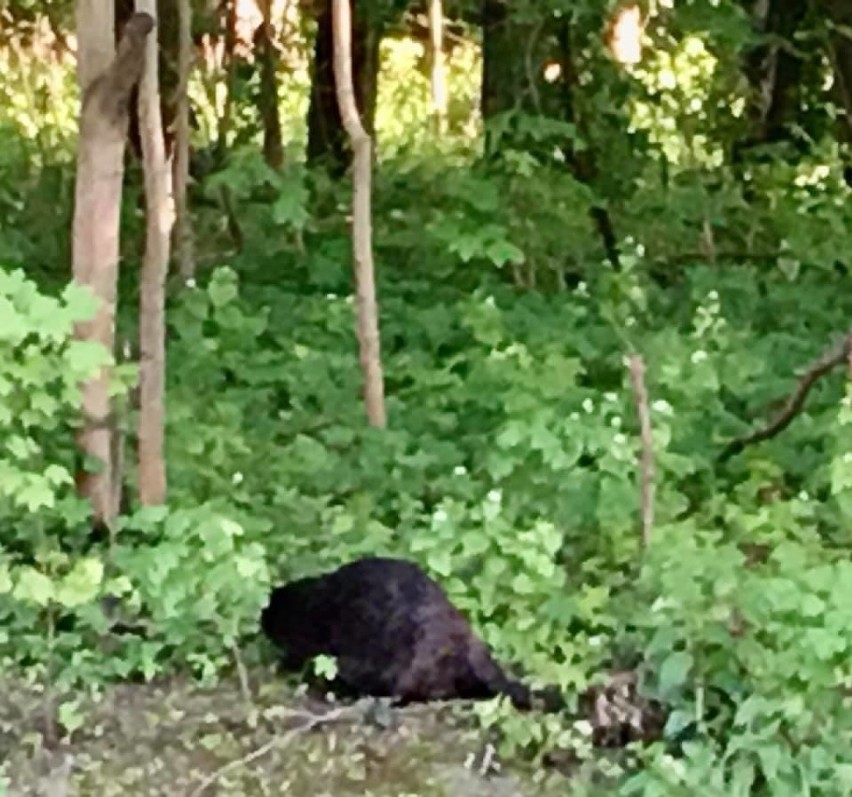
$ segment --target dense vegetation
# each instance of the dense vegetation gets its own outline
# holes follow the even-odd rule
[[[373,430],[364,422],[351,282],[348,180],[305,158],[311,20],[281,29],[278,103],[285,147],[280,167],[263,158],[258,73],[249,57],[232,74],[233,107],[223,149],[213,74],[198,72],[189,88],[196,120],[191,201],[198,267],[194,277],[169,281],[167,415],[168,506],[135,506],[133,455],[125,455],[125,510],[109,539],[92,539],[87,505],[74,492],[74,428],[79,410],[78,382],[104,364],[107,352],[73,338],[74,325],[93,313],[92,299],[68,281],[77,110],[73,60],[56,34],[74,28],[61,3],[5,3],[0,97],[0,673],[48,686],[62,734],[78,730],[75,695],[115,681],[190,673],[208,682],[269,657],[257,638],[257,617],[272,584],[373,552],[411,557],[437,576],[501,659],[520,663],[536,682],[558,683],[575,696],[611,667],[639,667],[644,689],[670,710],[664,738],[636,749],[638,765],[616,785],[625,795],[845,795],[852,789],[852,563],[852,387],[840,366],[819,379],[789,425],[769,439],[723,456],[729,443],[773,419],[806,368],[849,331],[848,254],[852,246],[846,112],[836,89],[845,22],[832,3],[813,3],[789,29],[756,31],[743,3],[651,3],[643,60],[627,67],[615,62],[601,40],[609,3],[517,3],[515,31],[550,42],[553,20],[569,26],[575,78],[514,87],[524,98],[488,119],[488,149],[478,106],[482,31],[467,8],[446,8],[458,21],[447,63],[450,95],[446,132],[434,134],[422,47],[397,8],[388,10],[377,97],[374,229],[389,428]],[[125,186],[118,330],[130,353],[114,372],[116,408],[132,450],[142,181],[132,152]],[[641,545],[637,402],[625,361],[634,352],[646,361],[655,463],[655,517],[649,547]],[[519,717],[502,712],[507,749],[534,755],[567,738],[584,755],[593,755],[558,718]],[[754,65],[779,37],[787,43],[772,57],[796,59],[797,80],[777,88],[789,64],[768,78]],[[754,111],[754,96],[771,79],[786,103],[771,119]],[[110,631],[115,620],[144,626],[145,634]],[[604,215],[616,238],[616,255],[599,221]]]

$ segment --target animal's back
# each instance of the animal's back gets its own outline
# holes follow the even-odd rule
[[[454,607],[440,586],[413,562],[385,557],[367,557],[347,564],[328,574],[296,581],[275,590],[261,620],[265,633],[286,651],[285,664],[296,670],[312,657],[321,654],[336,656],[339,678],[352,690],[360,694],[391,695],[406,700],[489,697],[502,692],[509,693],[518,704],[528,699],[525,688],[509,680],[493,660],[486,646],[476,637],[463,615]]]

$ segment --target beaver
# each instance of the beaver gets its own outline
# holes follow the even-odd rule
[[[418,564],[399,558],[365,557],[345,564],[334,571],[296,580],[274,589],[261,617],[261,629],[282,652],[282,664],[286,670],[301,671],[309,660],[321,654],[336,657],[337,674],[330,687],[335,694],[356,697],[390,697],[398,704],[459,699],[477,700],[505,696],[520,711],[540,707],[548,711],[557,711],[565,704],[554,687],[536,691],[506,674],[483,641],[474,632],[465,616],[452,604],[443,589]]]

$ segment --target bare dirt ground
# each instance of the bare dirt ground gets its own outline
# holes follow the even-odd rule
[[[520,766],[487,767],[492,751],[483,734],[454,707],[448,705],[377,711],[374,701],[338,707],[292,694],[281,682],[273,679],[248,704],[238,683],[229,680],[209,689],[181,681],[153,684],[128,684],[111,687],[95,700],[85,699],[82,726],[47,750],[44,744],[44,697],[31,688],[0,682],[0,768],[7,781],[5,790],[0,779],[0,796],[81,797],[147,796],[196,797],[215,795],[314,797],[432,797],[538,797],[573,792],[564,777]]]

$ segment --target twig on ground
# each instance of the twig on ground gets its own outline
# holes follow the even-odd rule
[[[247,670],[243,661],[240,649],[237,643],[233,643],[231,647],[237,671],[242,696],[245,702],[248,707],[253,707],[254,703]]]
[[[719,457],[719,461],[723,462],[741,452],[745,447],[774,437],[786,428],[803,409],[808,393],[816,382],[835,368],[852,357],[852,331],[848,331],[842,339],[833,345],[808,366],[782,408],[769,423],[753,432],[733,440],[725,448]]]
[[[645,362],[640,354],[631,354],[628,361],[631,382],[640,428],[641,451],[640,456],[640,504],[643,544],[647,547],[650,543],[654,520],[654,486],[655,468],[649,398],[645,381]]]
[[[241,758],[230,761],[212,773],[197,787],[191,792],[190,797],[200,797],[207,789],[229,773],[247,766],[270,752],[277,747],[284,747],[298,735],[309,732],[319,726],[336,722],[347,716],[358,712],[358,706],[345,706],[320,714],[313,714],[309,712],[300,710],[289,710],[285,712],[288,716],[302,720],[302,724],[290,729],[282,735],[277,735]]]

